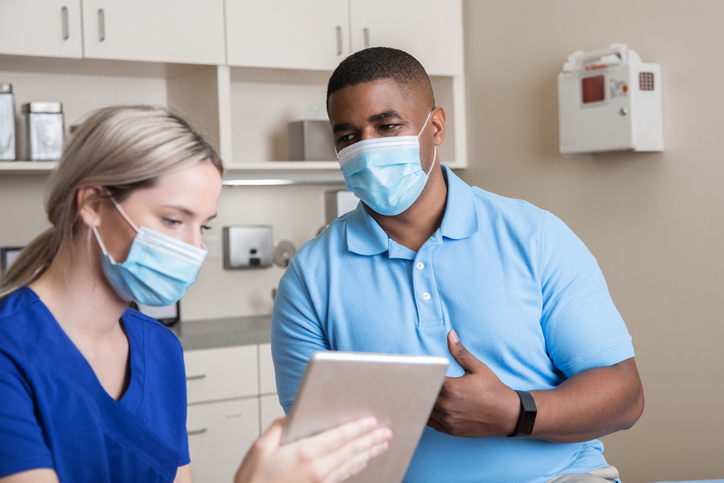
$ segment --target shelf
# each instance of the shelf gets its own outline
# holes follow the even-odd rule
[[[344,184],[344,179],[337,161],[274,161],[270,162],[240,163],[227,165],[223,183],[228,186],[280,185],[303,184]]]
[[[57,161],[0,161],[0,173],[7,174],[37,174],[50,173],[57,165]]]

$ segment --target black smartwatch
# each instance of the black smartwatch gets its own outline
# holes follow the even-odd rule
[[[526,391],[516,391],[520,399],[521,410],[515,431],[507,437],[530,437],[532,433],[537,412],[537,410],[534,399],[530,393]]]

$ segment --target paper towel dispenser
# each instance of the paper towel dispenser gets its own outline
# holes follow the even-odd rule
[[[272,263],[272,254],[273,250],[271,226],[231,226],[223,228],[224,269],[260,268],[270,267]]]

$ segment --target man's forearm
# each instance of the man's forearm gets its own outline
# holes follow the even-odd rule
[[[558,442],[571,443],[591,440],[632,426],[639,418],[643,411],[644,403],[643,390],[634,359],[632,358],[612,366],[589,369],[573,376],[552,390],[530,391],[535,400],[537,411],[532,437]]]

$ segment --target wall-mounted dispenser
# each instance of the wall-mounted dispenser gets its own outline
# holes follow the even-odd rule
[[[272,254],[273,250],[272,239],[272,226],[231,226],[223,228],[224,269],[263,268],[272,266]]]
[[[663,151],[662,84],[661,65],[642,62],[640,56],[623,44],[613,44],[610,48],[588,52],[578,51],[571,54],[558,77],[559,122],[560,132],[560,152],[565,155],[574,156],[598,152],[622,150],[645,151]]]

